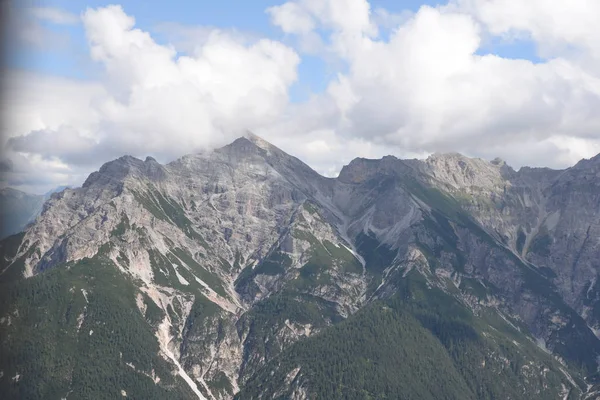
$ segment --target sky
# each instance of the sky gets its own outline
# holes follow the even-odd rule
[[[490,160],[499,157],[517,169],[523,165],[564,168],[600,153],[600,2],[594,0],[447,0],[443,1],[341,0],[243,0],[153,2],[130,0],[112,3],[101,1],[76,2],[64,0],[5,0],[8,16],[5,64],[2,76],[2,129],[0,141],[0,184],[39,194],[59,185],[79,185],[105,162],[126,154],[142,158],[149,155],[164,163],[194,152],[222,146],[250,130],[300,159],[322,174],[333,177],[354,157],[377,158],[391,154],[401,158],[425,158],[434,152],[457,152]]]

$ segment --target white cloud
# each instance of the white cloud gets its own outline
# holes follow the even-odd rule
[[[392,13],[383,8],[379,7],[373,10],[372,19],[375,24],[379,27],[388,30],[395,29],[409,20],[414,14],[412,11],[406,10],[399,13]]]
[[[561,56],[572,46],[593,56],[600,60],[600,43],[597,39],[600,35],[600,26],[597,19],[600,14],[600,2],[593,0],[581,0],[559,1],[532,0],[525,2],[514,0],[457,0],[450,6],[460,11],[467,12],[480,20],[494,35],[526,35],[530,37],[541,46],[548,56]]]
[[[99,83],[73,80],[65,78],[51,77],[30,72],[16,71],[6,71],[2,77],[2,85],[6,94],[0,98],[0,108],[3,112],[2,139],[5,140],[13,136],[25,135],[32,131],[47,129],[55,130],[64,125],[74,126],[83,134],[90,134],[93,126],[98,123],[100,116],[95,105],[106,96],[106,91]]]
[[[268,14],[270,14],[273,24],[281,28],[285,33],[306,34],[312,31],[315,27],[315,21],[308,11],[296,3],[289,2],[282,5],[270,7],[266,10]]]
[[[45,160],[61,160],[67,164],[84,165],[91,162],[93,167],[97,162],[103,162],[90,157],[95,151],[98,143],[94,138],[83,136],[80,132],[69,126],[62,126],[56,130],[44,129],[46,130],[33,131],[24,136],[13,137],[8,140],[8,145],[13,151],[17,152],[35,154],[40,156]]]
[[[240,30],[234,27],[228,28],[218,28],[213,26],[195,25],[188,25],[175,22],[160,22],[153,27],[152,31],[160,35],[163,35],[168,43],[172,44],[177,51],[188,54],[193,54],[200,48],[205,45],[208,41],[216,32],[225,35],[237,43],[245,45],[249,45],[260,40],[262,36],[252,31],[244,30]]]
[[[45,159],[41,156],[36,154],[24,154],[16,153],[11,156],[9,163],[4,160],[0,160],[0,165],[9,167],[10,181],[0,180],[0,187],[5,187],[9,182],[12,187],[18,187],[22,190],[32,193],[42,194],[58,186],[76,183],[81,184],[87,176],[86,171],[76,167],[67,164],[56,158],[49,159]]]
[[[345,23],[339,22],[330,37],[330,50],[347,63],[349,72],[339,75],[319,101],[336,103],[339,113],[327,121],[327,127],[348,140],[364,140],[402,152],[461,151],[474,156],[487,155],[490,148],[516,166],[529,164],[559,167],[568,165],[574,158],[593,156],[594,146],[573,146],[576,142],[597,140],[600,135],[600,116],[596,111],[600,105],[600,73],[585,66],[583,54],[591,57],[597,41],[590,41],[582,32],[594,33],[598,26],[588,24],[589,18],[571,31],[569,18],[580,15],[579,11],[560,14],[566,3],[562,7],[553,6],[547,7],[538,0],[527,4],[525,15],[517,18],[522,1],[465,1],[460,4],[437,8],[423,7],[391,32],[389,40],[373,37],[363,30],[349,29]],[[536,64],[529,61],[477,55],[483,36],[490,33],[498,35],[518,31],[533,36],[540,46],[549,46],[556,52],[551,60]],[[293,3],[310,10],[320,24],[332,23],[325,5],[318,14],[304,0]],[[561,52],[560,41],[582,48],[576,58],[570,51]],[[368,8],[357,8],[363,17],[350,19],[359,21],[369,17]],[[298,125],[308,118],[303,116],[297,120]],[[516,147],[526,147],[528,151],[516,151]],[[355,22],[354,26],[365,27],[365,23]],[[332,6],[336,1],[323,2]],[[382,16],[371,16],[375,21]]]
[[[10,133],[13,153],[18,150],[22,165],[48,166],[54,180],[72,178],[105,160],[127,153],[142,156],[150,153],[165,161],[202,148],[223,144],[248,128],[302,159],[321,172],[332,175],[355,156],[378,157],[389,154],[411,158],[437,151],[457,151],[490,159],[499,156],[515,166],[532,165],[564,167],[600,151],[600,139],[600,26],[593,17],[600,14],[600,3],[582,0],[549,2],[538,0],[452,0],[447,6],[393,14],[381,8],[372,10],[367,0],[297,0],[267,9],[273,24],[281,29],[286,42],[295,43],[299,52],[324,56],[331,68],[343,65],[325,90],[301,104],[288,103],[288,91],[295,80],[300,59],[295,50],[277,41],[252,37],[239,32],[202,27],[162,26],[172,34],[174,45],[160,45],[150,33],[135,28],[135,20],[116,5],[87,11],[82,18],[91,50],[91,57],[106,70],[104,81],[85,83],[22,75],[13,83],[14,104],[2,106],[11,110]],[[523,38],[534,41],[544,59],[538,62],[478,54],[488,35],[517,41]]]
[[[153,154],[167,160],[210,146],[223,144],[247,128],[255,129],[274,120],[285,108],[288,101],[288,89],[296,79],[296,68],[300,59],[294,51],[278,42],[264,39],[248,44],[237,41],[226,33],[216,30],[210,33],[205,43],[189,56],[177,56],[174,47],[157,44],[150,34],[134,27],[135,19],[125,14],[118,5],[86,10],[83,18],[92,58],[105,67],[105,81],[91,84],[66,82],[54,79],[43,80],[37,89],[24,73],[13,80],[6,97],[17,103],[2,105],[11,119],[4,136],[9,139],[7,150],[26,155],[39,155],[44,160],[58,159],[71,165],[89,169],[89,161],[108,160],[126,153],[137,155]]]

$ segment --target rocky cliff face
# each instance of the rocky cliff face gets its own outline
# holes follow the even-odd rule
[[[598,320],[595,283],[597,279],[600,249],[600,157],[582,161],[573,167],[563,171],[556,171],[543,168],[523,168],[517,172],[500,162],[487,163],[482,160],[466,160],[462,157],[452,156],[441,156],[445,162],[426,160],[432,169],[432,175],[447,185],[448,189],[483,227],[492,233],[525,262],[545,271],[565,302],[582,316],[595,333],[599,330]]]
[[[299,161],[252,134],[213,152],[191,155],[163,166],[150,157],[143,161],[127,156],[108,163],[88,178],[83,186],[53,195],[34,224],[24,234],[2,241],[3,263],[0,284],[15,286],[2,297],[3,349],[11,348],[10,356],[0,359],[0,383],[15,397],[37,394],[79,398],[93,397],[93,378],[81,375],[77,351],[65,358],[53,353],[44,359],[49,371],[31,370],[26,349],[43,346],[27,334],[34,324],[55,328],[59,343],[86,343],[112,324],[120,325],[106,311],[120,306],[133,316],[120,326],[124,338],[139,330],[145,338],[132,354],[130,342],[108,339],[97,343],[116,372],[109,378],[120,395],[188,397],[215,399],[248,398],[306,398],[326,392],[310,372],[323,366],[315,361],[317,350],[298,350],[317,348],[328,338],[368,325],[364,310],[373,310],[386,330],[401,329],[380,310],[393,309],[396,317],[431,339],[427,347],[439,361],[430,371],[449,362],[456,371],[450,389],[463,398],[491,398],[511,386],[518,389],[512,397],[576,398],[592,393],[600,348],[600,285],[597,281],[600,240],[600,158],[585,160],[565,171],[524,168],[516,172],[499,159],[489,162],[455,154],[435,155],[423,161],[385,157],[380,160],[356,159],[343,169],[337,179],[324,178]],[[468,363],[455,352],[456,343],[420,311],[428,309],[438,322],[448,317],[439,310],[453,302],[481,344],[467,348],[474,358]],[[465,371],[476,362],[504,377],[505,389]],[[57,291],[68,297],[39,303],[38,292],[48,296]],[[55,385],[35,378],[60,374]],[[411,332],[398,331],[398,335],[416,346]],[[421,303],[434,291],[439,302]],[[156,360],[143,358],[146,353],[156,354]],[[468,334],[453,339],[463,343]],[[123,285],[118,295],[112,288]]]

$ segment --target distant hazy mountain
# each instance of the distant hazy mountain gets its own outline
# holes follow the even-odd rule
[[[52,189],[44,194],[44,198],[46,199],[50,198],[52,194],[61,192],[62,191],[68,188],[69,188],[69,186],[63,185],[64,186],[59,186],[53,189]]]
[[[43,195],[32,194],[10,188],[5,188],[0,190],[0,239],[22,231],[28,223],[32,222],[41,212],[43,203],[54,193],[64,190],[68,186],[61,186],[50,191]]]
[[[68,398],[217,399],[597,399],[600,317],[600,156],[562,171],[526,167],[517,172],[498,159],[491,162],[455,154],[437,154],[425,160],[400,160],[391,156],[378,160],[354,159],[335,179],[322,177],[304,163],[251,134],[215,151],[187,156],[166,165],[127,156],[111,161],[89,176],[81,188],[67,189],[48,199],[39,218],[23,232],[0,241],[0,392],[8,399]]]
[[[24,227],[36,217],[40,213],[42,205],[44,201],[44,196],[31,194],[10,188],[5,188],[0,191],[0,239],[22,231]]]

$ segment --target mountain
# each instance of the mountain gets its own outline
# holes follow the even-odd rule
[[[50,190],[44,194],[44,199],[46,200],[51,197],[51,195],[55,193],[59,193],[68,188],[70,188],[70,186],[65,185],[61,185]]]
[[[22,231],[26,225],[34,220],[41,210],[42,205],[44,201],[44,196],[31,194],[10,188],[4,188],[0,190],[0,239]]]
[[[42,195],[31,194],[8,187],[0,190],[0,240],[9,236],[23,231],[28,224],[34,221],[41,211],[43,203],[54,193],[58,193],[67,188],[67,186],[60,186]]]
[[[0,347],[0,390],[8,399],[51,398],[86,399],[127,397],[149,399],[357,399],[380,398],[427,399],[590,399],[598,397],[600,290],[597,280],[600,241],[600,156],[562,171],[526,168],[515,171],[500,160],[489,162],[453,154],[435,154],[426,160],[354,159],[335,179],[322,177],[303,163],[251,133],[222,148],[185,157],[163,166],[149,156],[144,161],[128,156],[106,163],[79,188],[66,189],[47,200],[39,217],[24,232],[0,241]]]

